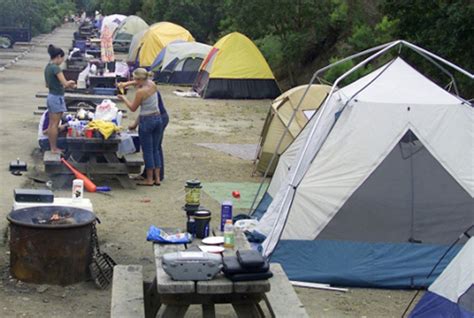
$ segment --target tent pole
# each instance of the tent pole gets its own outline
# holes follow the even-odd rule
[[[277,145],[276,149],[273,154],[269,163],[261,179],[259,187],[255,195],[251,206],[248,212],[248,216],[253,212],[257,199],[262,189],[264,183],[267,177],[271,167],[277,155],[283,141],[289,131],[289,127],[292,123],[299,109],[311,86],[314,82],[319,73],[323,72],[327,69],[344,62],[350,59],[365,55],[372,52],[379,50],[386,47],[395,42],[391,42],[386,44],[380,45],[376,47],[365,50],[338,61],[316,71],[310,81],[297,106],[294,110]],[[326,99],[330,96],[328,95]]]
[[[401,39],[401,43],[415,51],[419,51],[447,65],[461,73],[472,79],[474,79],[474,74],[468,72],[455,64],[448,61],[442,58],[437,55],[426,50],[411,43]]]
[[[274,223],[270,232],[263,244],[263,249],[262,254],[265,256],[269,256],[266,251],[269,249],[268,238],[273,236],[275,231],[278,220],[283,212],[283,206],[287,199],[291,189],[292,189],[296,179],[298,170],[299,170],[302,163],[302,158],[306,152],[310,142],[321,119],[327,108],[328,103],[332,96],[338,84],[349,75],[369,62],[378,57],[397,45],[401,43],[401,41],[396,41],[384,46],[384,48],[368,57],[347,71],[336,80],[333,85],[330,92],[320,110],[316,114],[317,116],[314,124],[309,134],[306,139],[305,144],[301,152],[295,168],[293,170],[290,182],[287,186],[283,199],[283,204],[278,207],[277,217],[275,219]],[[313,83],[319,72],[328,68],[326,67],[314,73],[298,105],[298,108],[309,90],[310,85]],[[282,231],[277,235],[281,238]],[[273,252],[274,245],[270,248]],[[335,66],[335,63],[331,65]]]

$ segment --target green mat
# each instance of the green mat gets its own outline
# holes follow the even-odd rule
[[[225,200],[232,199],[234,209],[250,209],[256,193],[257,193],[260,184],[251,182],[233,183],[219,182],[214,183],[203,183],[203,190],[211,197],[215,200],[221,203]],[[257,205],[264,193],[264,191],[267,187],[267,184],[264,184],[256,202]],[[240,191],[240,199],[236,199],[232,197],[232,191]]]

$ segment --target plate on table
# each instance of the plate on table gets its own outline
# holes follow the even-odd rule
[[[199,247],[203,252],[214,253],[219,254],[224,252],[225,250],[225,248],[220,246],[212,245],[200,245]]]
[[[224,244],[224,237],[222,236],[214,236],[210,237],[207,237],[203,239],[202,238],[202,243],[206,245],[217,245]]]

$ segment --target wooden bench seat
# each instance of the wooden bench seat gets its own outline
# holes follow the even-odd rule
[[[265,301],[273,317],[287,317],[298,318],[309,317],[304,307],[298,297],[293,287],[287,277],[286,274],[280,264],[273,263],[269,266],[274,275],[270,279],[271,287],[270,291],[265,294]]]
[[[124,155],[124,159],[125,161],[127,166],[143,166],[144,164],[143,155],[140,153],[134,153],[130,154]]]
[[[44,152],[43,161],[45,165],[61,165],[61,159],[60,161],[61,155],[58,153],[53,153],[50,151],[46,151]]]
[[[144,292],[142,266],[140,265],[116,265],[114,268],[112,289],[111,310],[111,318],[136,318],[145,317]]]

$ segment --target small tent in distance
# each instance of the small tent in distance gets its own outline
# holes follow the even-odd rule
[[[190,42],[194,41],[194,39],[190,32],[181,26],[170,22],[160,22],[154,24],[147,29],[141,40],[139,51],[139,63],[141,67],[150,67],[161,50],[173,41],[180,40]]]
[[[129,46],[127,61],[130,64],[138,64],[138,54],[140,47],[142,39],[146,31],[147,30],[142,30],[134,35]]]
[[[233,32],[220,39],[206,57],[201,66],[199,74],[192,88],[204,98],[241,99],[256,99],[275,98],[281,93],[274,76],[267,62],[260,51],[251,40],[241,33]]]
[[[299,104],[303,95],[308,87],[308,85],[303,85],[295,87],[283,93],[274,100],[267,115],[261,134],[258,154],[255,162],[256,165],[255,170],[264,174],[273,157],[275,157],[267,173],[268,176],[272,176],[277,164],[279,156],[290,145],[317,110],[328,94],[331,88],[331,86],[314,84],[310,86],[306,95],[300,106]],[[293,113],[298,108],[293,118]]]
[[[474,317],[474,238],[470,238],[469,240],[435,281],[431,285],[410,314],[408,318],[454,317],[458,317],[463,318]]]
[[[212,46],[197,42],[172,42],[164,48],[165,52],[161,64],[154,69],[152,65],[153,72],[159,69],[157,80],[160,83],[165,83],[183,85],[192,85],[198,74],[200,65],[211,49]]]
[[[114,46],[114,50],[122,52],[127,52],[134,35],[144,30],[148,29],[149,26],[144,20],[137,16],[132,15],[123,20],[120,25],[116,29],[113,34]]]

